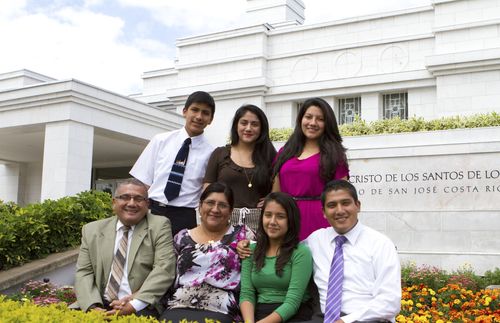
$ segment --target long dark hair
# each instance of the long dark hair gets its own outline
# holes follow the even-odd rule
[[[263,189],[264,194],[270,191],[272,183],[270,181],[272,170],[270,166],[271,165],[276,154],[276,151],[269,138],[269,124],[266,116],[261,109],[254,105],[247,104],[240,107],[235,113],[231,128],[231,146],[235,146],[239,141],[239,137],[237,131],[239,121],[247,111],[248,112],[255,114],[259,120],[260,124],[260,134],[256,140],[252,155],[253,164],[255,165],[253,178],[256,186]]]
[[[295,127],[293,132],[280,153],[274,166],[273,174],[273,178],[278,174],[283,164],[291,158],[300,156],[304,148],[306,139],[301,127],[302,120],[308,108],[312,106],[318,107],[323,113],[325,125],[324,131],[319,139],[320,157],[320,176],[323,181],[327,182],[333,178],[337,166],[342,162],[347,163],[345,152],[346,150],[342,143],[342,138],[340,134],[335,116],[331,107],[326,101],[320,98],[309,98],[302,105],[297,116]]]
[[[285,266],[290,260],[294,250],[296,249],[299,242],[300,220],[300,212],[295,202],[291,196],[286,193],[280,192],[272,192],[265,198],[259,221],[257,232],[257,241],[255,250],[253,254],[253,259],[255,263],[257,272],[261,270],[265,262],[266,252],[269,247],[269,238],[265,232],[263,226],[263,215],[269,202],[275,202],[282,206],[286,210],[288,225],[288,231],[287,231],[280,247],[279,246],[278,254],[275,266],[276,274],[281,277]]]

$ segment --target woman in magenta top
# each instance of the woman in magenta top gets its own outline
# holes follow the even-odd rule
[[[321,228],[330,226],[323,215],[320,197],[322,191],[327,182],[333,179],[348,179],[349,172],[345,149],[342,144],[342,139],[339,132],[336,119],[332,109],[326,101],[320,98],[312,98],[305,101],[299,110],[294,131],[289,139],[279,153],[275,162],[273,175],[274,179],[273,190],[285,192],[293,196],[299,207],[302,219],[299,237],[303,240],[316,230]]]

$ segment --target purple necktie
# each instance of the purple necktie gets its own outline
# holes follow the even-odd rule
[[[340,235],[334,238],[336,245],[330,269],[325,307],[324,323],[332,323],[340,318],[340,314],[342,302],[342,284],[344,276],[343,255],[343,245],[348,239],[344,236]]]

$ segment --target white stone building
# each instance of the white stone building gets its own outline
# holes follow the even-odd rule
[[[249,0],[245,25],[236,29],[177,40],[178,56],[174,67],[144,73],[143,93],[129,98],[74,80],[58,81],[30,71],[0,74],[0,199],[26,203],[73,194],[100,184],[112,185],[116,179],[124,177],[150,138],[156,133],[180,127],[184,123],[179,113],[188,95],[196,90],[206,90],[214,96],[216,103],[215,119],[205,132],[214,145],[225,144],[234,111],[244,103],[256,104],[266,112],[272,128],[293,127],[298,104],[311,96],[321,96],[331,103],[340,123],[351,122],[355,114],[368,121],[399,116],[403,118],[418,116],[433,120],[442,116],[467,115],[500,110],[500,0],[434,0],[430,6],[312,25],[304,25],[304,6],[300,0]],[[454,269],[468,261],[481,273],[500,264],[500,127],[423,133],[345,138],[353,184],[358,188],[363,207],[362,220],[390,236],[396,244],[402,259]]]
[[[162,111],[150,105],[96,87],[76,80],[66,80],[60,81],[26,70],[0,74],[0,200],[13,201],[22,205],[50,198],[55,199],[90,189],[92,181],[98,178],[104,179],[124,178],[140,153],[152,136],[157,133],[178,128],[183,124],[182,117],[174,113]]]
[[[431,6],[311,25],[300,25],[304,18],[304,6],[301,0],[248,0],[248,27],[181,39],[177,41],[178,54],[174,68],[145,72],[143,93],[137,99],[169,109],[180,109],[187,95],[195,89],[204,89],[213,94],[217,104],[216,119],[206,131],[215,143],[221,143],[220,134],[227,134],[234,110],[243,103],[253,103],[265,109],[273,128],[288,127],[293,125],[298,103],[311,96],[321,96],[331,103],[341,123],[351,121],[354,114],[360,114],[363,119],[370,121],[398,115],[402,117],[419,116],[430,119],[453,115],[467,115],[490,111],[500,111],[500,0],[435,0]]]
[[[244,103],[252,103],[264,108],[272,128],[293,127],[299,103],[312,96],[321,96],[331,104],[340,123],[351,122],[355,114],[368,121],[399,116],[403,118],[414,116],[435,119],[444,116],[467,115],[500,110],[500,0],[434,0],[430,6],[318,24],[301,25],[304,18],[303,3],[299,0],[278,1],[248,0],[246,27],[177,40],[178,54],[174,68],[145,72],[143,93],[136,98],[164,108],[179,111],[187,95],[197,88],[208,91],[215,97],[217,108],[214,122],[205,130],[215,145],[225,144],[234,110]],[[362,201],[362,221],[390,236],[397,246],[401,259],[437,265],[450,270],[469,262],[480,273],[498,266],[500,262],[500,127],[479,129],[345,138],[352,178]]]

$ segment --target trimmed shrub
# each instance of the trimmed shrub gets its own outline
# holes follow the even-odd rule
[[[491,127],[500,126],[500,114],[496,112],[481,114],[465,117],[444,117],[439,119],[426,121],[421,117],[413,117],[406,120],[402,120],[398,118],[373,121],[368,123],[360,118],[356,118],[354,122],[350,124],[344,124],[338,127],[342,136],[353,136],[383,134],[411,132],[444,130],[466,128]],[[293,131],[293,128],[282,128],[280,129],[270,129],[270,137],[272,141],[287,141]]]
[[[29,301],[19,302],[8,300],[0,294],[0,314],[1,322],[45,322],[50,323],[69,322],[87,322],[92,323],[103,322],[159,322],[154,318],[138,317],[134,315],[130,316],[107,316],[95,311],[91,311],[87,313],[68,309],[65,303],[52,304],[47,306],[38,306]]]
[[[64,197],[58,200],[46,200],[41,203],[28,205],[22,208],[12,203],[0,203],[0,270],[20,265],[34,259],[38,259],[52,253],[60,252],[79,245],[81,238],[81,227],[88,222],[107,217],[112,214],[111,197],[108,193],[96,191],[86,191],[70,197]]]

